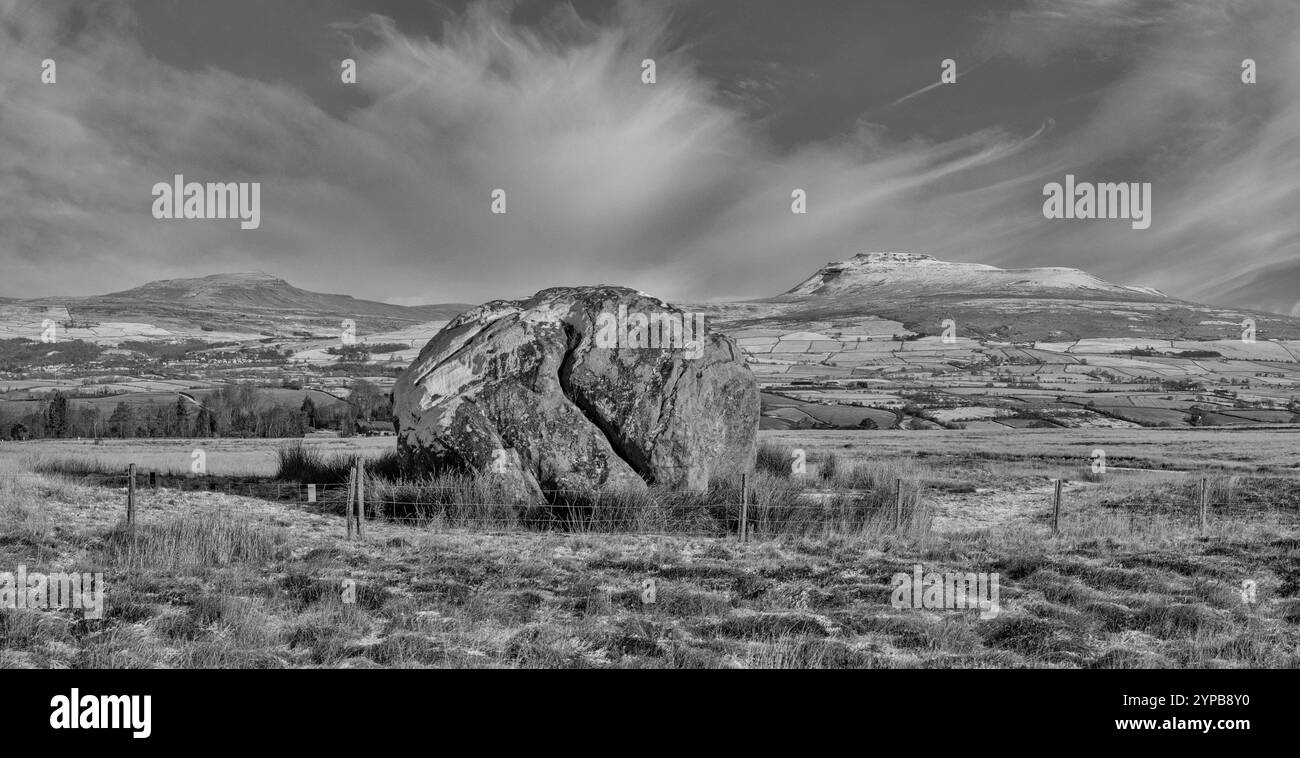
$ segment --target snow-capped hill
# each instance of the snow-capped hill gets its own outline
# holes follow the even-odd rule
[[[1199,339],[1237,338],[1246,316],[1267,327],[1270,339],[1286,339],[1300,334],[1300,319],[1200,304],[1170,296],[1152,287],[1119,285],[1078,269],[1065,267],[1001,268],[993,265],[945,261],[924,253],[870,252],[825,265],[795,287],[777,296],[726,305],[714,311],[714,325],[832,335],[838,331],[855,330],[876,335],[890,321],[915,334],[935,336],[954,330],[957,338],[983,339],[1000,342],[1063,341],[1086,338]]]
[[[1153,288],[1131,287],[1111,283],[1078,269],[1059,267],[1004,269],[984,264],[941,261],[929,255],[909,253],[875,252],[856,255],[851,260],[829,263],[780,298],[820,297],[858,294],[869,295],[976,294],[1014,297],[1027,295],[1054,296],[1073,294],[1083,297],[1113,297],[1168,300],[1167,296]]]
[[[1130,286],[1126,288],[1143,294],[1147,294],[1162,298],[1168,298],[1169,296],[1158,289],[1153,287]]]

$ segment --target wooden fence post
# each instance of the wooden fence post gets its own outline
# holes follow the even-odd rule
[[[363,525],[365,516],[365,465],[363,460],[358,456],[357,463],[357,504],[356,508],[357,530],[357,535],[358,539],[364,539],[364,529]]]
[[[353,537],[353,524],[356,468],[355,461],[349,472],[347,487],[347,500],[345,510],[345,516],[347,532],[347,537],[350,541]]]
[[[128,466],[127,499],[127,521],[128,525],[133,525],[135,518],[136,482],[136,464],[131,462]]]
[[[1053,533],[1059,533],[1059,520],[1062,497],[1062,480],[1057,478],[1054,482],[1053,507]]]
[[[894,524],[894,529],[898,530],[902,524],[903,498],[902,479],[898,478],[896,481],[896,502]]]
[[[1207,529],[1207,515],[1209,495],[1208,481],[1208,477],[1202,477],[1200,482],[1199,499],[1199,520],[1200,536],[1205,537]]]
[[[740,541],[743,543],[748,541],[748,473],[741,473],[741,505],[739,531]]]

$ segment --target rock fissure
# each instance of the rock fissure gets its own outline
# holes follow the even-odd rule
[[[639,313],[684,317],[682,310],[627,288],[602,286],[547,289],[525,300],[491,302],[454,318],[424,349],[415,363],[399,377],[393,393],[400,453],[409,461],[435,469],[439,460],[462,458],[538,496],[544,488],[581,489],[609,486],[644,487],[651,483],[695,490],[706,489],[711,479],[753,469],[756,451],[759,404],[757,383],[733,342],[721,334],[705,333],[701,352],[670,346],[636,347],[596,338],[614,314]],[[502,455],[501,446],[510,445],[511,453]]]
[[[620,441],[617,434],[593,408],[582,392],[574,390],[569,380],[577,348],[571,337],[569,346],[557,377],[564,396],[604,435],[611,450],[616,456],[634,470],[644,481],[653,484],[646,472],[645,461],[634,455]],[[570,326],[566,325],[566,330],[572,330]]]

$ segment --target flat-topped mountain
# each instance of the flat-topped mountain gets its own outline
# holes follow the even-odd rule
[[[188,307],[245,308],[357,319],[378,317],[404,322],[416,322],[449,319],[471,306],[463,304],[417,306],[404,306],[357,299],[349,295],[319,293],[297,288],[281,278],[257,272],[209,275],[205,277],[153,281],[129,290],[86,299],[80,302],[104,303],[117,301],[146,300],[156,303],[172,303]]]
[[[66,309],[71,324],[148,324],[174,334],[202,337],[205,333],[298,336],[313,334],[337,334],[343,321],[351,318],[361,332],[388,331],[428,322],[449,320],[472,305],[460,304],[405,306],[358,299],[348,295],[319,293],[295,287],[283,279],[263,273],[232,273],[190,278],[154,281],[128,290],[89,297],[51,297],[10,301],[5,305],[11,313],[21,310]]]
[[[283,279],[259,272],[208,275],[204,277],[158,280],[124,291],[111,293],[93,298],[97,300],[146,298],[163,301],[211,305],[230,305],[241,303],[262,307],[299,307],[317,302],[322,295],[295,288]],[[322,297],[339,297],[327,295]]]
[[[1169,340],[1230,339],[1240,337],[1244,319],[1255,319],[1257,338],[1300,339],[1300,319],[1284,315],[1183,301],[1153,288],[1112,283],[1078,269],[1056,267],[1005,269],[990,265],[944,261],[922,253],[874,252],[857,255],[848,260],[828,263],[792,289],[774,297],[713,307],[714,323],[722,328],[851,329],[879,320],[897,322],[910,331],[925,335],[941,335],[946,320],[953,321],[960,336],[1001,341],[1066,341],[1097,337],[1130,337]]]
[[[1258,339],[1300,339],[1300,317],[1184,301],[1148,287],[1111,283],[1082,270],[1059,267],[1005,269],[985,264],[953,262],[918,253],[872,252],[822,266],[808,278],[778,296],[743,302],[694,306],[721,329],[773,328],[786,332],[878,328],[882,322],[894,322],[896,331],[940,335],[951,318],[959,336],[1000,341],[1067,341],[1090,338],[1123,337],[1168,340],[1234,339],[1241,335],[1243,320],[1254,319]],[[0,299],[0,335],[38,335],[43,319],[53,319],[71,328],[86,327],[90,339],[130,336],[159,339],[198,337],[209,341],[260,337],[315,337],[337,335],[343,320],[355,320],[359,333],[388,332],[450,319],[472,306],[461,304],[403,306],[305,290],[266,273],[235,273],[150,282],[132,289],[92,297]]]
[[[1058,267],[1004,269],[984,264],[941,261],[929,255],[908,253],[873,252],[860,254],[847,261],[829,263],[781,297],[795,298],[855,294],[869,296],[877,293],[893,298],[905,293],[921,295],[932,294],[977,293],[1029,296],[1090,296],[1158,301],[1172,301],[1157,289],[1113,284],[1078,269]]]

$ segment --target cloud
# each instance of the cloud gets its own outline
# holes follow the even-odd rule
[[[1218,34],[1197,24],[1235,4],[1034,1],[983,42],[986,54],[1041,62],[1073,49],[1125,56],[1122,73],[1098,92],[1084,122],[1027,134],[991,127],[937,143],[866,124],[836,139],[782,150],[768,140],[750,107],[696,69],[690,43],[666,6],[623,5],[597,23],[562,5],[540,24],[512,24],[510,3],[475,3],[433,39],[407,33],[380,15],[338,23],[358,62],[359,107],[329,114],[290,84],[241,78],[220,69],[179,70],[148,54],[136,40],[136,20],[122,4],[23,3],[0,0],[0,226],[5,294],[92,293],[158,278],[263,269],[302,286],[397,302],[478,300],[519,296],[550,285],[611,282],[682,300],[765,295],[785,289],[824,261],[867,250],[898,249],[1013,265],[1078,265],[1118,279],[1191,293],[1224,276],[1293,256],[1296,173],[1296,86],[1282,75],[1298,69],[1295,9],[1263,0]],[[1152,230],[1051,222],[1041,218],[1041,186],[1067,172],[1155,183],[1156,211]],[[198,181],[262,181],[262,228],[246,233],[236,223],[156,221],[149,216],[151,186],[178,173]],[[1249,54],[1261,60],[1261,85],[1240,86],[1237,65]],[[59,84],[39,85],[39,63],[45,56],[58,59]],[[789,212],[794,187],[808,191],[809,214]],[[506,190],[508,214],[490,214],[490,192]],[[642,58],[656,59],[658,83],[640,82]],[[1141,48],[1103,42],[1123,29]],[[1250,253],[1224,256],[1244,239]]]
[[[1080,55],[1102,59],[1118,55],[1140,55],[1149,35],[1159,32],[1186,4],[1181,0],[1028,0],[1021,6],[1001,14],[990,13],[981,44],[984,54],[997,53],[1009,54],[1036,64],[1042,64],[1059,55]]]
[[[1099,273],[1150,284],[1186,297],[1217,301],[1222,283],[1298,257],[1298,227],[1292,212],[1300,198],[1300,83],[1290,74],[1300,63],[1300,6],[1280,0],[1259,0],[1247,3],[1218,0],[1142,3],[1119,0],[1037,0],[1002,33],[1006,53],[1035,55],[1044,43],[1061,55],[1077,49],[1107,49],[1100,36],[1126,42],[1111,51],[1125,59],[1123,75],[1097,93],[1097,106],[1040,167],[1045,174],[1093,174],[1109,180],[1152,181],[1156,207],[1153,228],[1139,234],[1094,224],[1036,231],[1037,241],[1019,247],[1073,255],[1080,266],[1092,265]],[[1261,72],[1257,85],[1241,82],[1242,60],[1254,58]],[[1241,288],[1227,302],[1248,306],[1266,301]]]

